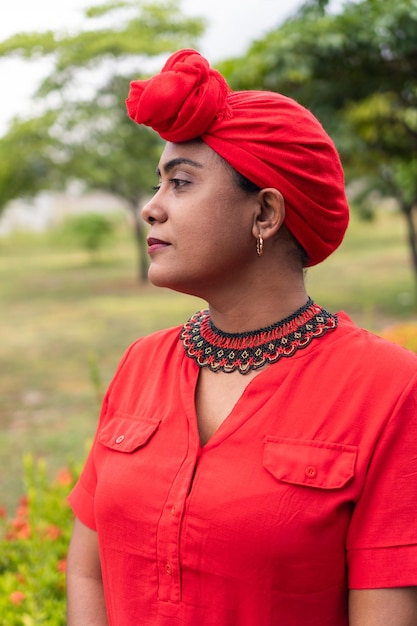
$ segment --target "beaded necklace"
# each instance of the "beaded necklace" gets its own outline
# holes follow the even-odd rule
[[[242,374],[258,369],[267,364],[274,363],[283,357],[291,357],[295,352],[308,346],[312,340],[323,336],[329,331],[336,329],[338,324],[337,316],[328,312],[314,303],[310,297],[307,303],[290,316],[270,326],[258,330],[245,333],[226,333],[216,328],[211,320],[209,311],[205,310],[195,313],[182,328],[181,339],[187,356],[191,358],[201,367],[209,367],[213,372],[222,371],[228,373],[236,370]]]

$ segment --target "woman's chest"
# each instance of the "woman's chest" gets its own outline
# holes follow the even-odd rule
[[[232,412],[244,393],[247,387],[260,371],[253,371],[243,375],[238,372],[229,373],[219,372],[213,372],[206,368],[201,368],[196,386],[195,397],[195,408],[197,424],[200,438],[201,445],[205,445]]]

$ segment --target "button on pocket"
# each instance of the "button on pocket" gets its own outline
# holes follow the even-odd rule
[[[305,469],[305,475],[309,478],[315,478],[317,475],[317,469],[313,466],[307,466]]]
[[[118,452],[131,453],[147,443],[155,433],[160,423],[160,420],[132,415],[131,417],[120,416],[115,414],[101,430],[98,437],[100,443],[108,448],[118,451]]]
[[[343,487],[354,475],[357,452],[357,448],[351,445],[311,440],[299,440],[279,437],[267,436],[265,442],[263,462],[265,468],[277,479],[281,482],[324,489],[337,489]]]

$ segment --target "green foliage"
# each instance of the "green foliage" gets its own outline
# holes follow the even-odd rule
[[[28,196],[33,196],[45,187],[53,188],[59,185],[57,174],[56,161],[59,148],[55,140],[48,135],[49,129],[56,119],[55,113],[50,112],[36,119],[29,120],[21,123],[14,122],[5,136],[0,139],[0,212],[9,201],[17,197]]]
[[[72,526],[72,513],[67,501],[67,496],[77,477],[77,473],[73,468],[60,470],[52,482],[48,480],[46,464],[42,460],[36,461],[29,455],[24,458],[24,470],[26,493],[20,500],[13,519],[7,519],[4,510],[0,528],[0,626],[62,626],[66,625],[65,580],[66,557]]]
[[[223,67],[234,88],[267,88],[288,94],[312,109],[336,138],[340,140],[340,125],[346,125],[343,115],[345,108],[362,102],[369,97],[382,94],[395,99],[395,106],[402,110],[417,105],[417,40],[415,36],[417,25],[417,0],[362,0],[358,2],[346,2],[338,13],[318,11],[307,4],[302,11],[279,27],[270,31],[263,40],[254,42],[245,56]]]
[[[10,54],[18,55],[25,59],[38,58],[54,51],[57,45],[57,40],[53,32],[47,31],[41,34],[24,32],[13,35],[4,41],[0,43],[0,56],[6,56]]]
[[[74,239],[76,243],[93,257],[98,253],[114,234],[114,223],[110,218],[100,213],[85,213],[69,218],[64,225],[64,233],[67,233],[69,237]]]

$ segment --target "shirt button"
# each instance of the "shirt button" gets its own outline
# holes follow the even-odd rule
[[[172,565],[170,563],[166,563],[165,568],[165,572],[166,570],[167,575],[172,575]]]
[[[174,517],[176,514],[176,507],[174,506],[172,506],[171,513]]]
[[[124,439],[125,438],[124,435],[121,435],[117,437],[115,441],[117,444],[121,443]]]
[[[309,478],[315,478],[317,475],[317,471],[316,467],[312,466],[307,466],[305,469],[305,475]]]

